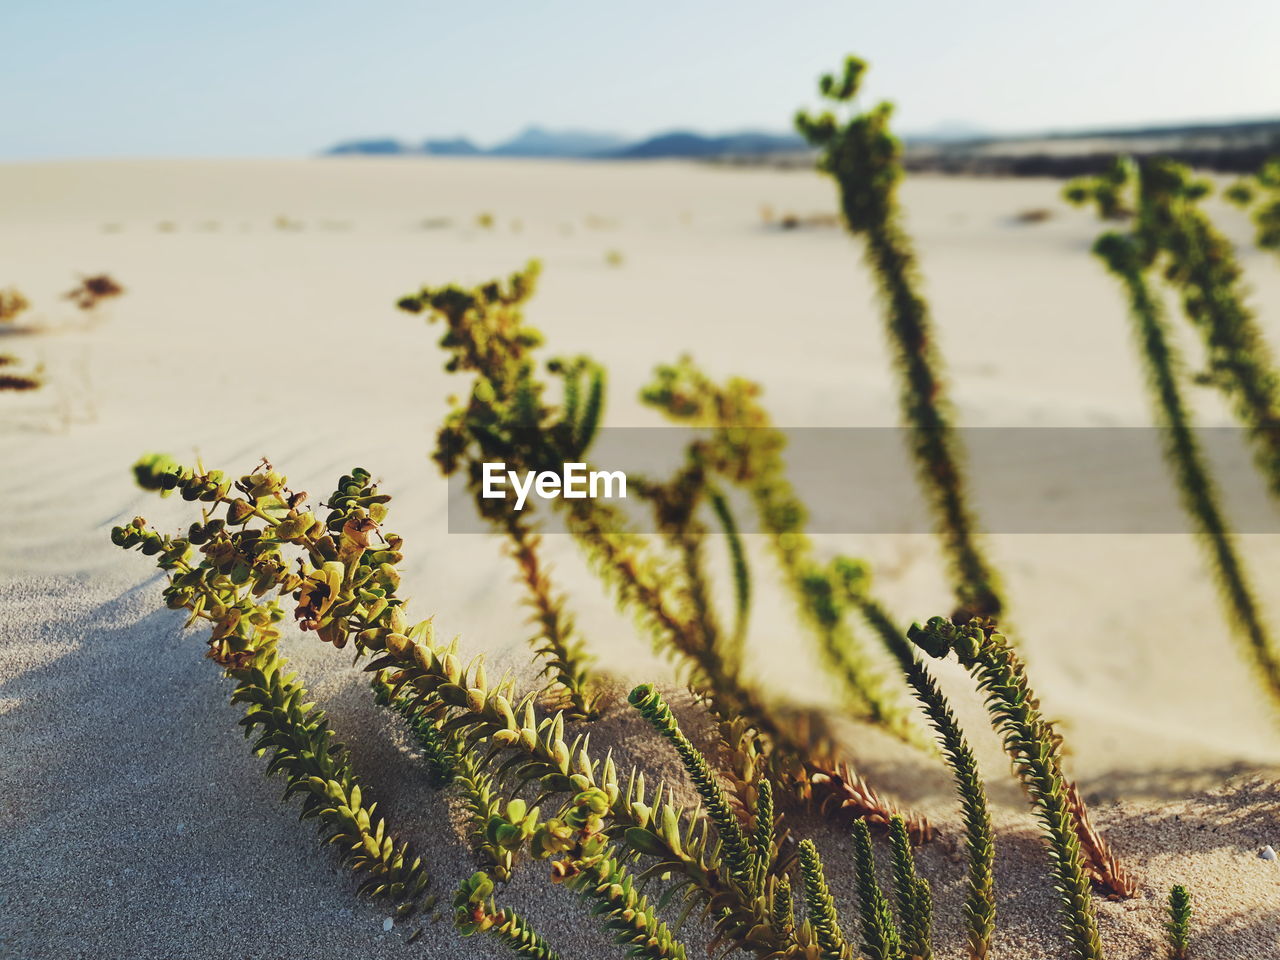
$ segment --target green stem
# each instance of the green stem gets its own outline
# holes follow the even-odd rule
[[[665,701],[652,685],[637,686],[629,696],[630,702],[675,749],[715,825],[734,879],[746,889],[756,893],[753,866],[755,859],[751,845],[715,773],[702,755],[684,735]]]
[[[1050,855],[1051,867],[1060,901],[1062,921],[1077,960],[1100,960],[1102,953],[1091,894],[1067,783],[1062,775],[1059,742],[1050,724],[1045,720],[1025,676],[1025,670],[1003,636],[987,629],[977,618],[964,626],[959,626],[937,616],[924,625],[914,624],[907,636],[931,656],[941,658],[953,650],[986,695],[987,708],[1031,800],[1043,828]]]
[[[805,840],[800,843],[799,852],[807,919],[815,934],[819,950],[820,960],[846,960],[848,946],[841,929],[820,856],[812,841]]]
[[[847,228],[852,234],[865,236],[866,258],[884,303],[886,331],[901,380],[900,409],[909,428],[917,475],[933,513],[953,575],[955,592],[962,617],[999,615],[1003,607],[995,572],[979,545],[975,523],[968,506],[959,446],[951,426],[952,412],[946,399],[942,363],[911,240],[904,229],[896,190],[903,176],[902,146],[889,129],[892,106],[884,103],[839,123],[831,112],[815,117],[802,113],[797,116],[798,130],[821,151],[820,167],[837,181]],[[847,58],[843,77],[825,76],[819,86],[823,95],[840,106],[851,102],[857,94],[866,65],[855,58]]]
[[[367,875],[358,892],[397,904],[397,912],[404,916],[416,909],[430,879],[419,857],[414,857],[407,843],[398,843],[388,830],[385,819],[375,813],[375,804],[365,803],[365,794],[351,768],[346,748],[334,739],[323,713],[305,701],[306,691],[293,675],[284,673],[285,661],[270,649],[258,652],[244,669],[232,671],[238,682],[231,702],[249,704],[241,723],[247,736],[258,731],[255,750],[272,753],[267,773],[283,772],[288,782],[284,796],[303,795],[303,818],[318,819],[325,842],[334,845],[351,869]]]
[[[994,894],[994,844],[985,788],[973,753],[948,702],[932,677],[920,662],[913,657],[906,669],[906,677],[937,735],[947,762],[952,772],[965,826],[965,843],[968,867],[967,888],[964,911],[970,960],[987,960],[995,928],[996,910]]]
[[[606,851],[579,867],[580,872],[569,881],[569,885],[595,904],[594,912],[605,917],[605,925],[618,944],[627,948],[627,956],[642,960],[686,960],[686,949],[656,914],[645,896],[637,890],[634,878],[617,860],[611,851]]]
[[[1101,237],[1094,249],[1126,287],[1135,334],[1146,368],[1146,376],[1165,427],[1165,457],[1174,472],[1185,509],[1191,515],[1208,550],[1228,614],[1270,696],[1280,705],[1280,655],[1268,630],[1225,519],[1218,505],[1218,493],[1192,427],[1191,416],[1178,384],[1179,358],[1170,340],[1160,306],[1153,295],[1144,273],[1142,250],[1136,239],[1112,232]]]
[[[870,832],[865,823],[859,823],[854,825],[854,856],[855,878],[862,924],[862,950],[868,960],[902,960],[902,946],[889,904],[882,891],[877,880]]]

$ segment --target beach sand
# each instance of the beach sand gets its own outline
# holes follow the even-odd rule
[[[353,464],[368,466],[395,497],[390,528],[406,537],[404,594],[447,635],[529,675],[518,589],[496,539],[448,533],[444,482],[427,455],[448,394],[460,388],[443,373],[438,330],[394,309],[397,298],[425,284],[483,281],[540,257],[545,273],[529,314],[556,353],[590,352],[610,370],[609,424],[655,424],[635,398],[654,366],[688,351],[715,375],[740,374],[760,382],[776,422],[791,426],[885,426],[897,423],[895,391],[872,287],[854,243],[839,229],[767,229],[760,210],[805,216],[833,211],[833,186],[815,174],[688,165],[367,159],[269,161],[107,161],[0,166],[0,283],[23,289],[44,332],[3,338],[0,349],[44,363],[52,382],[44,392],[0,399],[0,952],[4,957],[500,957],[496,942],[460,939],[444,921],[406,947],[415,923],[384,931],[385,911],[354,899],[355,882],[318,843],[239,736],[229,685],[159,599],[162,581],[146,559],[111,546],[109,528],[141,513],[163,530],[185,527],[191,512],[136,490],[127,468],[140,453],[157,449],[241,474],[268,455],[296,488],[322,494]],[[1280,846],[1280,731],[1230,637],[1197,545],[1188,536],[992,536],[1032,681],[1071,746],[1070,763],[1104,830],[1141,884],[1136,900],[1098,905],[1108,957],[1161,957],[1161,904],[1172,882],[1193,889],[1200,960],[1280,956],[1280,863],[1258,859],[1264,845]],[[904,190],[961,422],[969,426],[1123,426],[1151,421],[1120,293],[1088,252],[1098,224],[1059,203],[1056,182],[911,178]],[[443,906],[471,867],[448,800],[432,794],[396,720],[376,708],[348,658],[311,639],[290,638],[285,647],[396,828],[427,856]],[[978,750],[996,807],[1000,923],[994,955],[1022,960],[1066,957],[1039,839],[977,697],[954,662],[937,667]],[[934,883],[942,956],[961,956],[959,826],[945,768],[873,730],[848,728],[851,756],[871,782],[933,816],[945,838],[921,851],[921,867]],[[570,541],[549,537],[547,549],[587,637],[620,689],[649,678],[672,685],[672,674],[602,593]],[[947,612],[951,602],[933,538],[921,535],[819,536],[819,546],[868,557],[886,603],[902,622]],[[753,616],[748,670],[796,702],[834,703],[833,691],[780,589],[761,584]],[[522,871],[508,895],[568,959],[614,955],[537,864]],[[680,777],[669,750],[651,740],[623,702],[612,707],[592,742]],[[83,273],[107,271],[128,289],[89,324],[57,296]],[[1242,253],[1264,322],[1280,343],[1280,270],[1273,259]],[[1280,538],[1250,535],[1241,544],[1274,621]],[[807,820],[822,840],[837,896],[854,928],[848,837]],[[1220,402],[1197,394],[1204,423],[1228,422]],[[1233,237],[1248,236],[1242,217],[1217,208]],[[1055,214],[1043,223],[1018,223],[1018,214],[1045,207]],[[759,571],[769,570],[764,543],[748,543]]]

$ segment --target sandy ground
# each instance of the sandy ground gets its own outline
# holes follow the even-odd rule
[[[158,600],[161,582],[143,559],[110,546],[109,527],[142,512],[162,526],[186,525],[182,502],[157,501],[132,488],[128,464],[154,448],[242,472],[268,454],[298,488],[325,492],[355,462],[372,468],[395,496],[393,528],[407,537],[406,588],[419,612],[505,663],[525,662],[518,596],[495,540],[447,533],[444,483],[424,454],[450,391],[432,329],[394,309],[395,298],[425,283],[482,280],[542,257],[545,281],[530,313],[556,351],[594,353],[611,371],[610,423],[653,423],[633,398],[653,366],[688,350],[713,372],[759,379],[778,423],[809,426],[894,424],[894,391],[870,286],[853,245],[839,230],[766,230],[760,208],[804,215],[832,210],[831,186],[813,174],[684,166],[357,159],[265,162],[93,162],[0,167],[0,281],[25,290],[46,333],[0,340],[0,349],[44,362],[54,382],[45,393],[0,402],[0,954],[6,957],[498,957],[498,946],[435,926],[406,948],[407,927],[383,932],[384,913],[352,899],[353,883],[286,808],[237,733],[226,684]],[[1239,662],[1193,541],[1175,536],[994,536],[991,547],[1007,578],[1014,625],[1046,707],[1070,737],[1073,765],[1111,838],[1143,883],[1138,900],[1099,907],[1110,957],[1156,957],[1160,903],[1170,882],[1185,882],[1196,893],[1201,960],[1280,956],[1280,864],[1256,857],[1265,843],[1280,847],[1280,731]],[[905,190],[963,422],[969,425],[1138,425],[1150,420],[1119,294],[1087,252],[1097,225],[1058,203],[1056,183],[915,179]],[[432,796],[396,725],[372,705],[359,675],[329,649],[293,640],[288,647],[395,824],[429,856],[442,900],[469,868],[443,799]],[[999,956],[1027,960],[1064,956],[1037,839],[976,699],[953,664],[940,669],[982,754],[1001,826]],[[839,538],[839,547],[873,559],[882,593],[903,621],[946,611],[950,600],[928,536]],[[591,643],[622,683],[669,675],[595,587],[569,542],[549,545]],[[827,699],[831,693],[781,594],[764,588],[754,613],[750,668],[793,699]],[[855,729],[853,751],[868,777],[956,830],[946,773],[925,756]],[[509,893],[570,959],[611,955],[534,868]],[[921,855],[935,886],[945,956],[957,956],[963,866],[945,841]],[[109,271],[129,289],[88,329],[57,296],[81,272]],[[674,761],[617,708],[593,740],[674,772]],[[1280,341],[1280,272],[1273,261],[1245,254],[1256,296]],[[1280,540],[1257,535],[1242,544],[1273,613]],[[847,840],[820,828],[847,908]],[[1052,208],[1045,223],[1016,223],[1019,212]],[[1202,398],[1206,423],[1224,416],[1212,398]]]

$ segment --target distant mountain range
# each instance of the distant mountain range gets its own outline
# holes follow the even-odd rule
[[[797,153],[808,149],[798,135],[750,131],[719,135],[707,135],[690,131],[673,131],[636,141],[612,134],[580,130],[553,131],[532,125],[510,139],[484,150],[468,139],[429,139],[420,143],[411,143],[389,138],[373,138],[343,142],[325,151],[325,155],[415,155],[556,158],[642,159]]]
[[[582,157],[611,155],[626,145],[625,139],[614,134],[577,130],[551,131],[537,126],[530,126],[511,139],[497,145],[484,152],[490,155],[513,157]]]
[[[956,120],[904,135],[908,164],[912,169],[1073,176],[1104,166],[1118,152],[1170,155],[1193,165],[1234,172],[1256,169],[1260,159],[1280,151],[1280,119],[1243,119],[1086,130],[995,134]],[[532,125],[508,140],[485,149],[466,138],[430,139],[415,144],[385,137],[343,142],[324,152],[329,155],[413,155],[620,159],[694,158],[786,164],[808,163],[812,152],[798,135],[787,133],[748,131],[714,135],[685,130],[671,131],[636,140],[590,130],[550,130]]]

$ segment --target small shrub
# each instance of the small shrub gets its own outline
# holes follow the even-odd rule
[[[1050,220],[1055,216],[1054,211],[1048,208],[1029,208],[1019,212],[1013,219],[1015,223],[1025,225],[1034,225],[1046,222]]]
[[[22,361],[16,356],[5,354],[0,354],[0,392],[19,393],[25,393],[40,389],[45,385],[43,367],[39,366],[30,373],[23,373],[13,372],[11,368],[19,366]]]
[[[1270,697],[1280,705],[1280,653],[1231,532],[1208,461],[1195,435],[1192,413],[1183,388],[1191,382],[1171,332],[1158,286],[1162,278],[1182,294],[1184,312],[1206,337],[1213,381],[1228,395],[1255,448],[1255,462],[1274,496],[1280,496],[1280,378],[1254,319],[1242,302],[1241,277],[1228,243],[1214,230],[1195,203],[1208,192],[1208,184],[1190,178],[1185,168],[1167,161],[1117,162],[1105,175],[1073,184],[1067,195],[1075,203],[1096,202],[1102,215],[1116,203],[1130,203],[1137,211],[1131,230],[1106,232],[1097,241],[1093,251],[1122,284],[1158,422],[1164,427],[1165,455],[1187,511],[1206,550],[1231,625]]]
[[[935,618],[923,626],[914,625],[908,636],[931,657],[940,658],[954,652],[987,696],[987,704],[995,727],[1004,739],[1007,752],[1015,759],[1015,769],[1035,808],[1051,853],[1051,867],[1060,899],[1063,925],[1079,960],[1092,960],[1102,955],[1090,892],[1090,883],[1081,849],[1076,816],[1061,767],[1060,738],[1039,711],[1038,701],[1027,684],[1024,668],[1004,638],[987,623],[977,619],[962,627],[942,618]]]
[[[0,289],[0,324],[7,324],[12,323],[23,313],[30,309],[30,302],[20,291],[14,288]]]
[[[806,512],[785,474],[781,441],[748,381],[713,382],[688,360],[660,368],[642,400],[696,430],[672,476],[638,481],[639,499],[654,512],[658,536],[639,538],[606,501],[560,498],[552,505],[617,603],[676,665],[714,726],[718,751],[708,758],[685,734],[661,693],[649,683],[635,687],[627,700],[674,752],[700,804],[687,808],[670,786],[590,751],[598,686],[566,605],[538,551],[540,518],[477,495],[474,507],[505,540],[535,625],[534,654],[550,681],[548,689],[522,693],[509,673],[491,681],[482,656],[463,662],[457,641],[438,643],[432,618],[409,623],[400,589],[404,541],[388,529],[389,501],[366,470],[354,468],[316,508],[267,462],[239,478],[152,455],[134,465],[135,480],[146,489],[200,504],[186,535],[163,537],[139,518],[112,531],[113,543],[149,555],[168,576],[164,604],[211,626],[207,655],[237,682],[233,700],[250,704],[243,722],[304,808],[363,881],[360,893],[392,902],[403,917],[430,910],[426,873],[407,842],[394,839],[355,773],[358,759],[341,747],[275,649],[289,613],[302,632],[366,662],[374,699],[403,720],[418,745],[432,788],[459,792],[478,872],[465,871],[452,902],[455,927],[464,935],[486,934],[523,958],[554,960],[559,954],[522,916],[497,902],[502,883],[533,862],[578,894],[626,958],[687,960],[682,920],[696,912],[711,924],[711,953],[743,952],[762,960],[929,960],[933,955],[933,891],[911,848],[931,835],[926,821],[901,814],[852,773],[819,711],[789,708],[743,668],[754,580],[728,491],[738,489],[757,513],[801,617],[845,691],[847,711],[911,738],[892,696],[862,661],[849,621],[857,616],[875,634],[935,733],[961,805],[968,870],[963,912],[970,960],[987,958],[995,929],[994,844],[984,785],[963,729],[917,651],[938,659],[954,654],[974,680],[1040,823],[1063,926],[1074,960],[1101,960],[1091,887],[1129,897],[1136,887],[1093,827],[1077,788],[1063,775],[1063,740],[1042,712],[1022,662],[991,616],[1003,603],[970,518],[929,318],[894,192],[903,170],[885,104],[840,123],[829,113],[799,120],[839,183],[846,224],[863,238],[883,294],[917,466],[951,562],[959,611],[901,631],[871,592],[867,565],[847,556],[820,561],[804,530]],[[537,359],[541,335],[523,320],[539,269],[473,288],[426,288],[399,301],[402,309],[443,323],[447,371],[470,378],[438,433],[434,459],[475,493],[482,463],[498,460],[524,470],[588,459],[606,403],[606,373],[587,356]],[[852,830],[857,925],[842,921],[816,844],[790,833],[806,805],[838,818]],[[1135,233],[1104,238],[1099,250],[1129,287],[1141,332],[1160,331],[1144,298],[1149,205],[1138,201]],[[705,553],[708,532],[723,532],[732,572],[732,602],[719,604]],[[1191,913],[1189,893],[1173,888],[1166,931],[1175,958],[1185,957]],[[1074,191],[1114,213],[1126,203],[1125,181],[1114,177]],[[850,59],[842,78],[823,77],[821,91],[839,105],[853,99],[864,66]],[[1146,338],[1153,383],[1167,401],[1169,365],[1158,338]],[[887,829],[891,887],[880,885],[872,825]]]
[[[16,393],[33,391],[41,388],[44,384],[43,380],[35,376],[27,376],[16,374],[0,373],[0,392],[11,392]]]
[[[661,654],[675,658],[694,688],[707,699],[731,762],[734,787],[744,804],[751,804],[760,768],[772,769],[787,788],[782,796],[797,802],[816,802],[833,816],[846,819],[866,816],[885,826],[897,810],[848,769],[833,747],[824,718],[813,710],[796,716],[771,704],[741,673],[737,655],[740,629],[725,631],[716,615],[705,568],[703,507],[716,499],[714,481],[697,462],[700,448],[690,448],[691,463],[668,482],[641,484],[639,495],[652,504],[661,535],[656,543],[629,532],[628,522],[610,503],[591,499],[556,499],[555,508],[620,606],[639,620]],[[435,458],[445,473],[464,477],[480,515],[501,528],[516,516],[504,501],[479,498],[481,464],[502,459],[510,469],[539,469],[544,464],[587,461],[604,402],[604,372],[586,357],[552,359],[545,368],[562,386],[560,403],[553,402],[550,385],[540,377],[532,354],[543,338],[523,320],[523,305],[535,289],[538,267],[534,263],[524,271],[473,289],[428,288],[400,300],[401,308],[443,322],[447,329],[440,345],[448,352],[447,371],[475,376],[469,396],[457,402],[439,432]],[[928,837],[928,823],[914,816],[909,823],[918,837]],[[528,507],[518,515],[522,524],[531,522]],[[572,678],[559,676],[566,690],[572,690]]]
[[[1193,915],[1191,895],[1184,886],[1176,885],[1171,888],[1168,900],[1169,919],[1166,924],[1170,945],[1170,960],[1187,960],[1192,916]]]
[[[1232,185],[1226,193],[1227,199],[1238,206],[1250,210],[1256,230],[1256,242],[1259,248],[1280,254],[1280,158],[1273,158],[1255,176]]]
[[[961,453],[952,425],[954,415],[947,400],[942,362],[911,239],[905,230],[896,191],[904,175],[901,144],[889,128],[893,105],[883,102],[865,112],[854,112],[853,105],[867,64],[850,56],[841,75],[824,74],[818,87],[833,109],[816,115],[801,111],[795,118],[798,131],[820,152],[819,168],[837,180],[846,228],[865,241],[865,257],[879,285],[887,331],[901,383],[899,405],[910,428],[919,481],[937,520],[937,527],[952,568],[959,618],[1000,615],[1004,605],[995,571],[983,551],[968,500]],[[844,111],[842,119],[832,110]]]
[[[745,809],[729,797],[709,761],[687,739],[656,689],[638,686],[629,699],[674,748],[705,805],[691,812],[676,805],[663,785],[650,792],[639,770],[622,777],[611,758],[593,759],[585,737],[566,738],[564,713],[539,718],[532,697],[518,694],[509,676],[490,684],[481,659],[463,666],[454,644],[437,644],[430,619],[409,625],[399,593],[403,540],[385,530],[389,501],[359,468],[344,477],[318,513],[267,462],[239,479],[150,455],[135,466],[135,477],[144,488],[201,504],[199,517],[182,537],[162,536],[140,519],[112,530],[112,542],[152,557],[169,576],[164,603],[212,626],[207,655],[238,682],[232,700],[249,704],[243,727],[263,730],[257,745],[274,753],[268,772],[282,772],[290,782],[285,796],[302,795],[304,815],[319,820],[323,834],[364,879],[359,892],[394,903],[402,917],[429,908],[426,872],[407,844],[393,839],[354,774],[354,758],[334,741],[322,713],[311,704],[275,649],[288,610],[305,631],[339,649],[351,644],[373,674],[378,702],[394,707],[432,747],[431,764],[447,754],[451,780],[471,808],[471,841],[486,868],[461,884],[454,900],[456,924],[464,934],[489,933],[524,957],[553,957],[552,948],[516,914],[493,903],[494,886],[526,859],[553,861],[551,875],[579,892],[628,956],[682,960],[688,952],[657,913],[678,892],[691,909],[704,909],[716,927],[718,942],[761,958],[793,953],[817,937],[830,943],[838,928],[816,857],[803,860],[806,900],[818,902],[803,925],[794,920],[789,876],[792,866],[773,807],[774,781],[762,770]],[[911,878],[899,895],[903,929],[912,943],[928,937],[930,900],[911,858],[906,823],[893,818],[895,876]],[[543,804],[556,802],[550,817],[513,794],[533,782]],[[656,904],[640,892],[640,878],[668,889]],[[629,865],[638,859],[649,865],[634,879]],[[863,852],[871,840],[861,825]]]
[[[83,276],[79,284],[64,294],[64,299],[71,300],[80,310],[91,311],[104,301],[120,296],[125,292],[123,287],[107,274],[99,274],[90,276]]]

